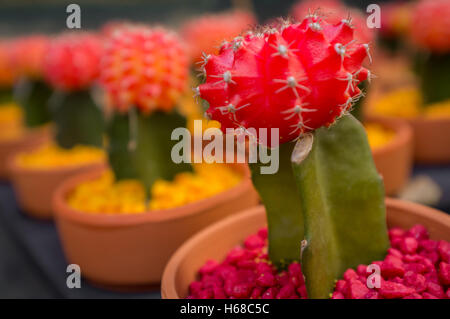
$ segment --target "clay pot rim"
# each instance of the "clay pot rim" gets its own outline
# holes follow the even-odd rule
[[[371,114],[366,117],[371,119],[392,120],[396,120],[406,122],[412,124],[420,123],[433,124],[449,124],[450,126],[450,116],[438,117],[414,116],[416,117],[398,117],[389,115],[375,114]]]
[[[161,223],[189,217],[193,215],[202,213],[202,212],[220,204],[235,200],[243,192],[252,187],[249,170],[243,168],[243,178],[240,183],[229,189],[210,197],[187,204],[182,206],[169,209],[148,211],[144,213],[130,214],[102,214],[88,213],[71,208],[67,203],[66,198],[68,193],[74,189],[80,182],[97,178],[108,169],[105,167],[100,170],[91,170],[68,179],[61,184],[56,190],[53,196],[53,205],[56,219],[63,218],[73,222],[89,226],[106,228],[111,227],[116,227],[131,226],[146,223]],[[236,164],[242,167],[246,164]]]
[[[413,130],[406,120],[395,118],[373,117],[369,117],[363,122],[371,123],[375,123],[394,131],[394,135],[392,139],[387,143],[376,148],[372,149],[373,156],[382,156],[393,151],[397,149],[401,146],[410,143],[413,139]]]
[[[42,127],[30,128],[26,128],[19,136],[9,139],[0,139],[0,147],[3,147],[12,146],[16,144],[21,143],[28,139],[33,135],[37,134],[41,134],[43,135],[47,133],[50,130],[48,126],[40,126]]]
[[[230,224],[234,224],[239,220],[254,215],[259,214],[264,208],[264,206],[260,205],[246,210],[238,214],[226,218],[204,229],[193,236],[176,250],[167,264],[162,277],[161,286],[163,299],[180,299],[176,287],[177,272],[181,263],[188,254],[193,250],[197,243],[201,242],[219,229],[226,227]],[[431,219],[439,223],[444,224],[450,229],[450,216],[436,209],[415,203],[387,197],[385,199],[386,207],[391,207],[396,209],[408,211],[411,215]]]

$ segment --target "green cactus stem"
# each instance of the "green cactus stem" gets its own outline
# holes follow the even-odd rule
[[[10,88],[6,88],[0,87],[0,106],[5,105],[8,103],[14,102],[13,101],[13,90]]]
[[[136,178],[142,182],[148,192],[153,184],[157,179],[172,180],[176,174],[187,171],[192,171],[191,165],[186,163],[175,164],[171,158],[171,149],[178,142],[171,140],[172,131],[177,128],[186,126],[186,119],[176,111],[169,113],[158,111],[152,113],[148,115],[133,110],[125,115],[115,115],[108,129],[109,139],[109,161],[117,179]]]
[[[102,112],[92,99],[90,91],[86,90],[81,91],[67,92],[55,92],[51,99],[51,105],[55,127],[56,141],[61,148],[71,148],[77,145],[86,145],[100,147],[103,145],[104,122]]]
[[[249,164],[251,170],[252,182],[259,194],[266,209],[266,213],[268,222],[269,246],[269,253],[270,259],[278,268],[282,269],[294,261],[300,261],[300,248],[301,242],[304,238],[303,219],[300,202],[296,185],[292,172],[290,159],[295,143],[287,143],[279,146],[279,169],[277,173],[273,174],[261,174],[260,169],[262,163]]]
[[[415,70],[419,76],[423,98],[423,102],[424,106],[450,99],[450,91],[448,85],[450,82],[450,54],[440,54],[432,53],[428,54],[422,53],[416,56],[415,61]]]
[[[319,128],[313,135],[312,149],[303,160],[296,155],[302,146],[300,141],[294,153],[292,166],[301,200],[301,206],[304,217],[306,245],[302,254],[302,269],[305,276],[309,298],[328,298],[334,287],[335,280],[340,278],[346,269],[355,267],[360,264],[369,264],[373,261],[383,259],[389,246],[386,223],[383,182],[376,170],[364,128],[353,116],[347,114],[330,128]]]
[[[51,119],[51,113],[48,104],[48,102],[52,93],[52,89],[44,82],[40,80],[34,80],[22,79],[19,83],[17,89],[17,99],[24,111],[24,122],[27,127],[32,128],[47,124]]]
[[[109,163],[114,173],[117,180],[132,179],[138,178],[137,172],[133,163],[132,154],[132,147],[130,127],[130,116],[127,112],[123,114],[115,112],[109,122],[108,121],[107,132],[108,140],[107,147]]]

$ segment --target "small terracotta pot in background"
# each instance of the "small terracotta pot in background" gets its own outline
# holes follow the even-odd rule
[[[427,117],[423,116],[412,118],[401,118],[377,114],[375,115],[373,110],[376,101],[389,91],[378,89],[372,87],[367,98],[365,113],[370,117],[385,121],[390,121],[401,120],[409,123],[413,130],[413,158],[414,162],[422,164],[450,164],[450,117]]]
[[[104,162],[97,162],[80,165],[75,165],[43,169],[24,167],[18,164],[17,157],[21,154],[19,152],[9,158],[7,165],[10,173],[10,179],[20,207],[26,214],[32,217],[40,219],[49,219],[53,218],[52,201],[53,194],[59,185],[65,180],[70,177],[87,171],[104,169],[105,165]],[[37,147],[28,149],[29,152]]]
[[[198,271],[208,259],[223,260],[228,252],[234,247],[243,243],[244,239],[266,225],[265,207],[258,206],[214,224],[193,237],[177,250],[168,263],[163,275],[162,284],[162,297],[166,299],[178,299],[187,297],[189,284],[197,278]],[[418,204],[386,198],[387,220],[388,227],[399,227],[407,229],[416,224],[422,224],[427,228],[432,239],[440,239],[450,241],[450,216],[439,211]]]
[[[450,117],[432,118],[421,117],[408,120],[413,128],[414,132],[414,158],[417,163],[426,164],[450,164]]]
[[[49,128],[45,127],[46,128],[39,128],[31,130],[27,130],[24,135],[18,138],[12,139],[0,140],[0,180],[7,180],[9,176],[8,163],[8,159],[15,154],[22,151],[41,145],[49,140],[50,136]]]
[[[232,167],[244,175],[244,179],[236,186],[217,195],[173,209],[153,211],[141,214],[107,214],[95,214],[76,211],[69,207],[66,200],[69,193],[80,183],[99,178],[103,172],[98,170],[77,176],[64,182],[56,191],[53,200],[56,221],[64,250],[69,263],[74,263],[79,265],[85,278],[103,286],[135,288],[160,282],[163,270],[172,253],[192,235],[215,222],[244,209],[257,205],[258,197],[251,183],[249,176],[249,171],[246,165],[233,164]],[[212,247],[216,243],[210,243]]]
[[[397,119],[370,117],[365,121],[371,123],[376,123],[394,132],[394,135],[391,141],[377,148],[372,151],[376,167],[379,173],[382,175],[385,187],[385,191],[387,195],[394,195],[400,191],[407,183],[411,173],[413,161],[413,133],[412,129],[407,122]]]

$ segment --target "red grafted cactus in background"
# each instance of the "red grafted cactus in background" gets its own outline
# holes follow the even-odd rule
[[[210,106],[207,113],[211,118],[220,122],[224,131],[228,128],[279,128],[280,138],[279,142],[284,143],[296,139],[302,134],[334,123],[336,119],[350,110],[354,101],[360,96],[361,92],[357,86],[362,81],[370,77],[370,72],[361,65],[369,54],[369,46],[365,43],[360,43],[353,39],[353,29],[347,19],[333,25],[316,16],[309,16],[300,23],[285,26],[279,29],[269,29],[261,33],[254,34],[250,33],[243,37],[238,37],[222,46],[219,55],[207,55],[203,64],[207,81],[196,90],[200,97],[208,101]]]
[[[100,58],[102,51],[102,44],[99,38],[93,34],[85,33],[68,33],[55,38],[51,43],[44,62],[44,75],[47,81],[55,88],[66,91],[72,91],[85,89],[92,85],[93,82],[97,80],[99,73]]]
[[[131,107],[135,106],[146,113],[156,110],[170,111],[187,87],[188,69],[188,60],[186,54],[185,47],[175,33],[159,27],[153,28],[142,26],[133,26],[129,25],[115,30],[107,42],[101,64],[101,80],[109,95],[113,106],[119,110],[125,112]]]
[[[446,0],[422,0],[416,4],[412,14],[411,23],[411,34],[412,40],[420,46],[431,51],[443,53],[450,51],[450,1]]]
[[[355,38],[366,43],[374,41],[375,35],[372,29],[367,27],[366,18],[358,9],[348,7],[344,4],[337,0],[308,0],[300,2],[293,7],[291,13],[293,18],[301,22],[305,16],[311,13],[314,14],[314,13],[322,15],[327,22],[333,24],[339,23],[342,19],[342,17],[349,17],[348,19],[352,26],[354,26],[355,32]]]
[[[219,47],[224,40],[230,40],[245,31],[253,27],[256,22],[256,18],[250,13],[242,11],[233,11],[225,13],[204,15],[186,22],[182,28],[182,33],[183,37],[187,42],[189,46],[189,53],[192,61],[196,62],[200,60],[203,53],[208,54],[213,54],[217,53]]]
[[[384,35],[388,37],[394,37],[403,36],[408,33],[411,26],[411,4],[407,2],[402,2],[398,1],[398,2],[384,4],[381,9],[382,14],[381,17],[381,27],[380,32]]]
[[[43,35],[33,35],[31,36],[23,37],[16,40],[13,45],[12,52],[12,62],[19,75],[35,79],[41,77],[43,72],[43,63],[49,47],[50,42],[49,38]]]
[[[16,73],[13,68],[11,61],[11,48],[12,42],[7,40],[0,40],[0,88],[9,88],[13,85],[15,78]]]

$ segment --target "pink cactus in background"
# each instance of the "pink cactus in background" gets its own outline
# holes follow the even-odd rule
[[[49,48],[50,40],[47,36],[41,35],[32,35],[19,38],[14,41],[12,49],[12,62],[17,71],[19,76],[23,76],[31,78],[40,78],[43,72],[44,60]]]
[[[11,40],[0,40],[0,88],[11,88],[14,83],[16,77],[16,73],[13,67],[12,60],[12,50],[11,52],[12,44]]]
[[[284,143],[296,139],[302,134],[321,127],[333,124],[336,119],[350,110],[354,101],[360,96],[361,92],[357,86],[359,82],[371,77],[369,71],[362,66],[363,61],[369,56],[369,44],[356,42],[353,37],[353,29],[348,21],[344,20],[335,25],[331,24],[316,16],[310,16],[298,24],[286,25],[278,29],[270,28],[261,33],[250,33],[223,45],[218,55],[207,55],[204,60],[204,70],[207,81],[196,90],[200,97],[208,101],[210,106],[207,113],[211,118],[220,122],[224,131],[228,128],[280,128],[279,142]],[[267,142],[260,139],[261,144]]]
[[[446,0],[420,0],[414,7],[411,20],[411,36],[413,41],[420,46],[431,51],[443,53],[450,51],[450,1]]]
[[[192,19],[186,22],[182,27],[182,35],[189,45],[189,52],[192,62],[196,62],[200,60],[203,53],[208,54],[214,54],[218,52],[218,48],[224,40],[230,40],[243,32],[252,28],[256,22],[256,18],[251,13],[243,11],[232,11],[230,12],[215,14],[209,14]]]
[[[92,85],[97,79],[99,75],[99,67],[102,50],[102,43],[96,35],[88,33],[69,33],[61,35],[54,39],[51,43],[44,61],[44,75],[46,80],[55,88],[66,91],[71,91],[85,89]]]
[[[384,35],[390,37],[397,36],[403,36],[408,33],[411,26],[411,10],[412,6],[411,3],[399,1],[384,4],[381,9],[381,27],[380,32]]]
[[[137,107],[142,111],[147,113],[157,110],[167,111],[173,108],[175,104],[187,87],[188,71],[188,59],[185,47],[177,34],[160,27],[151,28],[145,26],[130,25],[116,29],[107,41],[105,51],[101,63],[101,81],[107,92],[114,107],[121,111],[126,111],[131,107]]]

